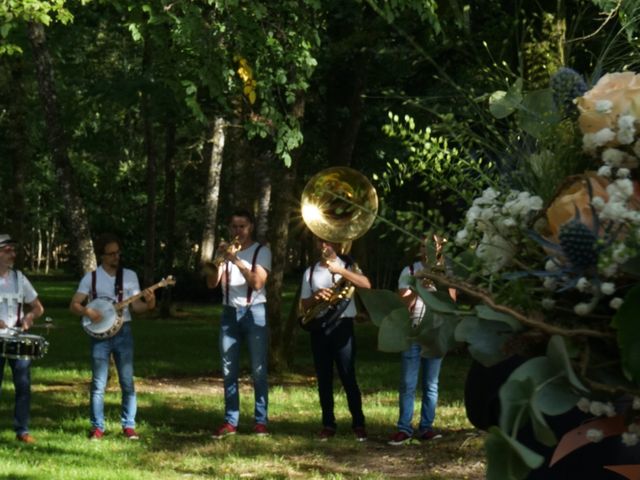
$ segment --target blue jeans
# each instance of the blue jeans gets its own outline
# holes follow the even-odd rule
[[[352,318],[343,318],[337,326],[328,333],[321,329],[310,332],[311,345],[318,384],[318,390],[322,414],[322,426],[336,429],[336,421],[334,413],[333,380],[335,363],[339,377],[344,388],[348,405],[352,418],[352,428],[365,427],[365,419],[362,408],[361,392],[356,379],[355,365],[356,345]]]
[[[91,419],[91,425],[100,429],[105,430],[104,411],[104,393],[108,378],[109,362],[110,355],[113,354],[122,394],[121,407],[121,424],[123,428],[134,428],[137,406],[133,375],[133,337],[130,322],[125,322],[120,331],[113,337],[106,339],[91,339],[92,369],[92,377],[90,399]]]
[[[399,418],[397,426],[398,430],[413,435],[412,421],[416,389],[421,366],[422,396],[422,402],[419,429],[420,433],[431,430],[435,417],[436,406],[438,398],[438,389],[439,375],[442,358],[429,358],[421,357],[421,346],[414,342],[410,348],[401,354],[402,362],[402,374],[399,392]]]
[[[235,426],[239,424],[239,390],[238,381],[240,362],[240,350],[242,341],[246,340],[249,350],[254,391],[255,403],[254,415],[256,424],[268,424],[268,348],[269,336],[266,321],[266,305],[262,303],[244,307],[236,308],[229,306],[223,306],[220,330],[220,349],[225,395],[225,422]]]
[[[31,360],[11,359],[0,357],[0,388],[2,383],[5,364],[7,360],[13,373],[13,381],[15,389],[14,428],[17,436],[28,432],[31,393],[30,388],[31,383],[30,376],[30,370]]]

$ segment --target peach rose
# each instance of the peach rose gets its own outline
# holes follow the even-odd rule
[[[546,213],[549,237],[557,242],[560,228],[566,223],[574,218],[576,214],[576,207],[579,212],[582,223],[589,227],[593,227],[593,216],[590,205],[592,199],[589,194],[587,184],[591,185],[592,193],[592,197],[600,197],[606,202],[609,197],[606,190],[607,185],[610,183],[607,179],[599,176],[594,172],[587,172],[584,174],[568,178],[564,188],[560,190],[547,208]]]
[[[635,117],[640,117],[640,77],[633,72],[619,72],[604,75],[593,88],[577,99],[577,106],[580,113],[579,126],[584,134],[598,132],[604,128],[617,129],[617,120],[620,115],[629,114]],[[611,101],[610,107],[606,112],[598,111],[598,102]]]

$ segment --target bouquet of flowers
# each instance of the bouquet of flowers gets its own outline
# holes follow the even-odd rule
[[[544,464],[557,462],[583,445],[617,435],[628,448],[640,443],[640,336],[640,189],[637,178],[640,155],[640,76],[630,71],[605,74],[590,90],[579,73],[564,67],[552,77],[549,89],[528,94],[512,90],[491,95],[491,112],[501,118],[515,115],[523,137],[530,139],[520,156],[527,170],[516,174],[528,188],[513,189],[514,182],[495,182],[474,199],[465,216],[464,222],[445,252],[450,268],[423,271],[421,276],[444,287],[457,288],[460,299],[455,303],[446,295],[427,290],[419,277],[413,285],[430,308],[418,331],[411,331],[398,306],[370,316],[380,327],[380,347],[389,350],[406,348],[406,341],[421,341],[426,355],[442,355],[459,342],[465,342],[473,358],[487,367],[514,356],[524,359],[500,387],[500,423],[490,429],[486,444],[488,459],[487,479],[523,478]],[[558,438],[547,419],[579,408],[592,420]],[[557,449],[551,461],[519,440],[519,430],[530,426],[537,443]],[[374,300],[363,298],[370,311],[376,309]]]

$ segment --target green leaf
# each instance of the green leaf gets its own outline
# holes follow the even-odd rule
[[[542,138],[550,128],[560,122],[561,118],[554,103],[551,89],[545,89],[529,92],[526,94],[523,101],[518,110],[518,123],[523,130],[536,138]]]
[[[496,427],[491,427],[487,438],[485,442],[485,446],[488,461],[486,479],[489,480],[522,480],[527,476],[531,469],[535,469],[541,466],[544,461],[543,457],[519,442],[515,439],[508,436]]]
[[[521,323],[512,316],[501,312],[496,311],[484,304],[480,304],[475,306],[475,310],[478,317],[482,319],[501,322],[505,323],[509,325],[513,331],[517,331],[522,330],[523,327]]]
[[[613,318],[612,326],[617,329],[617,339],[621,354],[622,364],[626,377],[637,383],[640,379],[640,324],[638,312],[640,312],[640,285],[636,285],[628,291],[625,297],[623,305],[619,308]]]
[[[454,332],[460,320],[458,316],[454,315],[448,315],[428,310],[424,316],[420,324],[416,329],[414,340],[422,346],[424,356],[433,357],[442,357],[456,345]]]
[[[379,327],[382,325],[383,320],[397,310],[403,310],[408,324],[409,322],[409,313],[407,308],[400,298],[396,293],[389,290],[377,289],[363,289],[357,288],[356,292],[374,324]]]
[[[494,117],[498,119],[503,119],[514,113],[521,103],[523,98],[521,93],[522,87],[522,79],[518,79],[515,84],[510,87],[508,91],[499,90],[492,93],[489,99],[489,110]]]
[[[456,304],[451,299],[447,293],[429,291],[422,286],[421,282],[417,281],[415,285],[415,290],[422,299],[428,308],[441,313],[454,313],[457,309]]]
[[[403,305],[403,308],[394,310],[382,320],[378,334],[378,351],[397,353],[407,350],[410,345],[409,334],[411,327],[411,323],[407,313],[407,309]]]
[[[585,392],[589,391],[578,378],[573,369],[565,341],[563,337],[554,334],[550,340],[547,347],[547,356],[556,368],[560,370],[564,370],[566,378],[576,388]]]
[[[506,358],[503,348],[504,342],[510,338],[511,331],[508,325],[498,322],[483,320],[473,317],[464,317],[458,324],[454,333],[454,338],[460,342],[465,342],[469,344],[469,352],[471,356],[483,365],[488,367],[498,363]]]

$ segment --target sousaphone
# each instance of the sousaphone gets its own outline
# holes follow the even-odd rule
[[[367,178],[356,170],[346,167],[332,167],[318,173],[310,179],[303,191],[301,201],[301,211],[304,222],[315,235],[325,241],[345,245],[362,236],[369,230],[375,220],[378,208],[378,200],[376,191]],[[309,331],[326,326],[337,319],[348,304],[356,288],[344,278],[340,278],[332,287],[331,297],[328,301],[317,304],[299,316],[299,323],[302,328]]]
[[[370,228],[375,220],[378,208],[378,198],[375,189],[364,175],[350,167],[333,167],[320,171],[309,180],[302,193],[301,202],[301,211],[304,222],[315,235],[326,241],[336,243],[350,242],[364,235]]]

